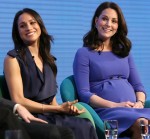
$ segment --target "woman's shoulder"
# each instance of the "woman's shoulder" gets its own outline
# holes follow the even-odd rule
[[[8,51],[6,57],[5,55],[4,62],[7,63],[11,62],[17,59],[16,58],[17,53],[15,49],[10,50]]]
[[[14,58],[18,55],[17,50],[13,49],[11,51],[10,49],[7,53],[7,55],[13,57]]]
[[[87,54],[89,52],[89,48],[87,47],[82,47],[78,49],[77,52],[78,53],[83,54]]]
[[[5,58],[4,59],[4,65],[5,69],[9,69],[10,68],[11,69],[15,67],[17,64],[18,66],[18,63],[15,55],[16,55],[14,51],[12,50],[10,50],[7,54]]]
[[[82,59],[87,60],[90,58],[90,53],[91,53],[88,47],[81,47],[83,48],[79,48],[76,53],[75,55],[75,59],[84,60]]]

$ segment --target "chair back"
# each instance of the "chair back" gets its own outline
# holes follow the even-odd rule
[[[10,101],[10,97],[7,85],[4,75],[0,75],[0,97],[2,97],[6,99],[9,99]]]
[[[71,75],[69,76],[63,80],[60,86],[60,94],[63,102],[70,101],[74,101],[72,100],[78,99],[77,91],[73,75]],[[80,104],[86,108],[92,116],[94,121],[98,137],[100,138],[98,139],[105,139],[104,132],[104,126],[103,122],[92,107],[89,105],[83,102],[79,102],[79,104]]]
[[[72,74],[71,76],[69,76],[63,80],[63,81],[60,86],[60,91],[61,93],[60,94],[63,101],[63,102],[68,101],[72,101],[78,99],[77,92],[73,76]]]

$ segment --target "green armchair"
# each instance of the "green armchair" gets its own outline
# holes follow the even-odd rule
[[[63,80],[60,86],[60,92],[63,102],[68,101],[72,101],[76,99],[78,99],[77,92],[73,76],[72,74],[71,76],[69,76]],[[93,118],[95,125],[98,137],[100,138],[98,139],[105,139],[104,134],[104,126],[103,122],[91,106],[85,103],[81,102],[78,102],[82,105],[89,111]],[[146,101],[146,102],[144,107],[146,108],[150,108],[150,100]]]
[[[9,99],[10,101],[10,97],[9,92],[7,86],[6,81],[4,77],[4,75],[0,75],[0,97],[2,97],[6,99]]]
[[[63,102],[70,101],[74,101],[72,100],[78,99],[77,93],[74,80],[73,75],[72,75],[68,77],[63,80],[60,86],[60,91],[61,97]],[[99,138],[100,139],[105,139],[104,132],[104,126],[103,122],[91,106],[85,103],[81,102],[78,103],[81,104],[83,106],[89,111],[93,118],[95,125],[97,134]]]

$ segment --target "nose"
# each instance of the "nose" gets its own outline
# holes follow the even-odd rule
[[[107,26],[111,26],[111,21],[109,20],[107,20],[106,24]]]
[[[29,24],[26,25],[26,30],[30,30],[32,26]]]

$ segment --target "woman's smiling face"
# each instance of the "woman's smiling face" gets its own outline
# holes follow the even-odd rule
[[[23,13],[22,16],[21,14],[18,20],[18,29],[20,36],[24,43],[28,45],[38,42],[39,38],[41,34],[41,30],[39,25],[35,19],[34,17],[27,13]]]
[[[100,15],[100,16],[95,18],[95,24],[98,31],[98,34],[100,38],[104,41],[109,39],[117,32],[118,26],[118,17],[117,13],[114,9],[108,8],[104,10],[103,11]]]

